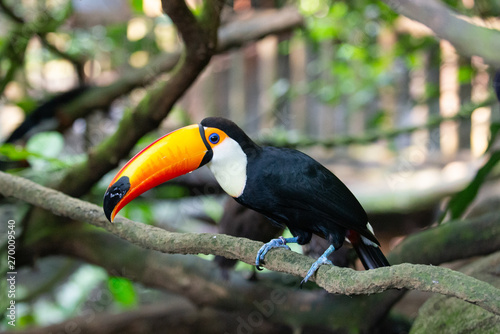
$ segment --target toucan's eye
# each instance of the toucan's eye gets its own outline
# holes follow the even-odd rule
[[[210,134],[209,139],[209,141],[213,144],[217,144],[219,142],[220,138],[220,136],[216,133],[212,133],[214,134]]]

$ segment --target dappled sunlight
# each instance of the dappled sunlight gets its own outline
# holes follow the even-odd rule
[[[149,16],[150,17],[157,17],[163,15],[163,12],[161,4],[161,0],[143,0],[143,8],[145,15]]]
[[[129,62],[131,66],[138,68],[146,66],[148,62],[149,58],[149,53],[146,51],[136,51],[130,55]]]
[[[407,168],[396,172],[385,169],[371,169],[367,171],[358,170],[352,175],[342,173],[342,169],[332,167],[338,176],[345,181],[358,198],[368,212],[404,212],[411,211],[416,207],[436,204],[443,198],[461,189],[472,179],[478,166],[478,162],[460,162],[456,161],[448,164],[442,168],[432,167]]]
[[[0,110],[0,140],[4,139],[17,128],[24,119],[25,115],[23,111],[20,107],[12,105],[3,105]]]
[[[46,63],[43,68],[43,76],[49,77],[51,79],[46,82],[48,90],[53,91],[62,91],[71,86],[75,83],[75,72],[74,68],[70,62],[66,60],[53,60]]]
[[[168,23],[161,23],[156,25],[154,29],[155,39],[156,37],[156,42],[159,48],[166,52],[173,52],[179,49],[181,45],[180,45],[178,36],[177,32],[175,28],[172,24]]]
[[[489,139],[490,120],[491,114],[491,108],[485,107],[483,108],[479,108],[475,110],[471,117],[472,122],[471,135],[471,149],[474,157],[479,157],[484,154],[487,148]]]
[[[440,70],[440,86],[441,92],[439,100],[441,112],[442,115],[449,117],[455,115],[458,111],[460,106],[460,102],[458,94],[458,83],[456,79],[458,68],[458,58],[454,49],[448,41],[443,41],[440,43],[443,56],[443,63]],[[448,121],[441,124],[441,138],[440,142],[443,154],[446,157],[452,157],[458,148],[457,122]]]
[[[63,51],[67,51],[70,46],[71,42],[71,37],[69,34],[65,33],[61,33],[49,32],[46,37],[49,42],[55,46],[58,50]]]
[[[457,161],[447,163],[442,170],[442,176],[445,182],[449,182],[451,183],[459,181],[464,182],[462,181],[467,181],[472,177],[476,167],[477,163],[469,163]]]
[[[93,78],[97,77],[101,74],[102,70],[101,64],[99,61],[95,60],[90,60],[85,62],[84,67],[84,72],[88,77]]]
[[[138,17],[140,18],[135,18],[131,19],[128,23],[127,30],[127,36],[128,40],[132,41],[136,41],[141,39],[145,37],[149,30],[149,23],[146,18],[142,18]]]

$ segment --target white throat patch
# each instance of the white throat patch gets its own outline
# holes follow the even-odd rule
[[[234,198],[238,197],[243,193],[246,183],[247,175],[246,171],[247,165],[247,157],[239,145],[234,139],[227,137],[225,140],[213,148],[213,157],[207,165],[224,191]]]

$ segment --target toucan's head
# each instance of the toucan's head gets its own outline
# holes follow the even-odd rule
[[[111,182],[104,196],[103,207],[107,218],[112,222],[116,214],[130,201],[146,191],[169,180],[192,171],[207,164],[221,186],[228,194],[234,197],[239,197],[243,191],[246,183],[247,151],[259,147],[234,123],[226,119],[215,117],[205,118],[200,124],[190,125],[174,131],[160,138],[142,150],[123,166]]]

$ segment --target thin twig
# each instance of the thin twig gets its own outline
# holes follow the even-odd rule
[[[74,67],[78,77],[80,85],[84,84],[85,79],[84,70],[84,59],[69,54],[60,50],[55,46],[48,41],[45,33],[38,33],[38,37],[39,36],[42,43],[49,51],[53,53],[57,56],[61,58],[65,59],[72,63]]]
[[[26,23],[25,22],[23,18],[15,14],[13,10],[8,6],[7,6],[3,0],[0,0],[0,9],[1,7],[3,11],[9,18],[17,23],[22,24]]]
[[[401,127],[385,130],[379,130],[369,131],[364,134],[355,136],[336,136],[321,140],[310,138],[303,138],[293,141],[289,141],[281,139],[275,140],[272,136],[267,138],[265,137],[261,140],[261,144],[291,147],[300,147],[321,146],[329,148],[354,144],[366,145],[374,142],[378,140],[386,140],[395,138],[400,135],[412,133],[421,130],[427,130],[435,128],[444,122],[453,121],[457,121],[470,118],[472,114],[476,109],[492,105],[498,102],[492,93],[487,99],[477,103],[473,102],[463,105],[455,115],[449,116],[440,116],[432,117],[423,124]]]

